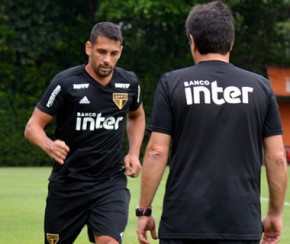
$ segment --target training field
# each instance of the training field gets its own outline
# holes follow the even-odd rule
[[[0,244],[34,244],[43,243],[43,216],[45,203],[45,199],[47,191],[47,180],[50,173],[50,168],[29,168],[0,168]],[[134,215],[134,208],[138,205],[139,195],[139,189],[140,177],[136,179],[129,179],[129,187],[131,191],[132,198],[131,200],[129,222],[124,237],[123,244],[133,244],[138,243],[136,236],[136,230],[137,219]],[[284,229],[281,244],[290,244],[290,187],[287,188],[286,200],[284,210]],[[164,179],[154,200],[153,207],[153,212],[157,222],[159,220],[165,183]],[[263,168],[261,201],[263,214],[268,204],[268,194],[266,186],[265,172]],[[74,244],[88,243],[85,228]],[[152,244],[158,243],[158,241],[151,241]]]

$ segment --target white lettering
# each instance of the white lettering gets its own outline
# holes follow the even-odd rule
[[[82,113],[78,112],[77,114],[76,123],[76,130],[79,131],[81,130],[84,131],[88,130],[93,131],[96,129],[101,129],[103,128],[107,130],[115,130],[119,129],[119,125],[122,120],[124,119],[123,117],[119,117],[115,118],[111,116],[107,117],[103,117],[101,112],[100,114],[92,113]]]
[[[193,104],[192,95],[192,89],[190,87],[186,87],[185,89],[185,93],[186,97],[187,105],[192,105]]]
[[[103,124],[104,128],[108,130],[112,130],[114,129],[115,119],[114,117],[108,117],[104,122]]]
[[[141,89],[139,84],[138,86],[138,92],[137,99],[137,103],[141,102],[140,101]]]
[[[123,119],[123,117],[118,117],[116,120],[115,124],[114,127],[115,125],[114,129],[117,130],[119,127],[120,120],[121,122]]]
[[[209,83],[206,79],[205,81],[200,80],[200,81],[184,81],[185,91],[185,96],[187,104],[188,105],[196,104],[200,104],[202,101],[201,97],[203,97],[204,104],[210,104],[213,102],[214,104],[221,105],[225,103],[233,104],[237,104],[241,103],[248,104],[249,100],[250,93],[253,93],[254,89],[251,87],[241,87],[241,90],[239,87],[231,86],[224,88],[218,86],[217,81],[212,82],[210,84],[210,88],[206,87]],[[203,84],[203,86],[200,85]]]
[[[204,96],[204,100],[206,104],[210,104],[211,103],[210,100],[210,90],[208,88],[201,86],[197,87],[194,87],[193,90],[193,95],[194,103],[196,104],[200,104],[200,93],[203,92]]]
[[[80,117],[96,117],[96,113],[87,112],[85,113],[81,112],[83,113],[77,112],[77,116]]]
[[[77,117],[76,126],[76,130],[79,131],[80,131],[81,125],[81,118]]]
[[[130,86],[130,84],[124,83],[115,83],[115,87],[118,88],[123,88],[128,89]]]
[[[242,87],[242,102],[246,104],[250,103],[249,102],[249,93],[253,93],[253,89],[254,90],[252,87]]]
[[[97,116],[96,121],[96,129],[102,128],[102,125],[105,120],[105,117],[102,117],[102,115],[100,112]]]
[[[46,105],[47,107],[51,107],[52,106],[54,102],[56,97],[61,90],[61,86],[59,85],[58,84],[51,94],[48,101]]]
[[[82,130],[87,130],[89,124],[89,130],[92,131],[94,130],[94,123],[95,123],[94,119],[89,117],[84,117],[86,118],[83,118]]]
[[[223,89],[222,87],[218,87],[217,84],[216,80],[214,83],[213,81],[211,85],[212,91],[212,98],[214,103],[218,105],[222,105],[221,104],[225,103],[225,102],[223,98],[219,99],[218,93],[223,93]],[[209,98],[210,100],[210,95]]]
[[[184,85],[185,87],[190,86],[209,86],[210,84],[211,83],[207,80],[191,80],[189,81],[184,81]]]
[[[236,104],[241,103],[241,99],[239,97],[241,94],[241,90],[239,88],[232,86],[225,88],[224,93],[224,99],[229,103]]]
[[[86,83],[82,84],[73,84],[73,89],[85,89],[89,87],[89,83]]]

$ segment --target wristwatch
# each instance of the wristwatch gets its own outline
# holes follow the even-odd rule
[[[146,208],[142,208],[138,207],[135,209],[135,212],[137,217],[144,216],[151,216],[152,210],[150,207]]]

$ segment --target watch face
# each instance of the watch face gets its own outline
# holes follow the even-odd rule
[[[152,212],[151,208],[136,208],[136,216],[150,216]]]
[[[151,214],[151,210],[152,209],[148,208],[144,211],[144,216],[150,216]]]

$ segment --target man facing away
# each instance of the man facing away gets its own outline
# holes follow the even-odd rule
[[[25,137],[48,154],[55,162],[50,178],[48,195],[45,213],[45,243],[72,244],[84,226],[87,225],[90,242],[101,244],[114,244],[122,242],[123,233],[127,223],[130,194],[127,188],[127,176],[136,177],[141,169],[139,154],[145,128],[145,117],[140,94],[140,86],[137,76],[132,72],[126,71],[116,66],[122,52],[122,35],[119,26],[109,22],[102,22],[96,24],[92,29],[89,41],[85,45],[85,50],[88,57],[88,63],[65,70],[55,76],[37,105],[25,128]],[[54,116],[56,117],[55,139],[49,138],[44,129]],[[124,160],[125,166],[123,170],[122,147],[123,136],[127,126],[129,151]]]
[[[218,0],[207,4],[199,4],[193,7],[186,20],[186,31],[190,41],[190,49],[196,65],[166,73],[160,80],[157,86],[151,119],[148,128],[151,134],[146,150],[142,170],[141,194],[139,206],[136,210],[136,214],[139,218],[137,232],[140,243],[149,243],[146,232],[150,231],[153,238],[157,238],[154,219],[151,215],[152,202],[167,164],[169,151],[171,149],[170,169],[167,182],[158,236],[162,244],[258,244],[264,231],[262,243],[278,243],[282,229],[282,212],[287,182],[287,167],[282,139],[282,130],[277,103],[268,80],[261,76],[234,66],[229,60],[234,40],[234,23],[232,15],[227,6]],[[260,189],[261,165],[265,163],[269,192],[269,207],[265,218],[261,222]],[[172,139],[172,148],[169,147]]]

